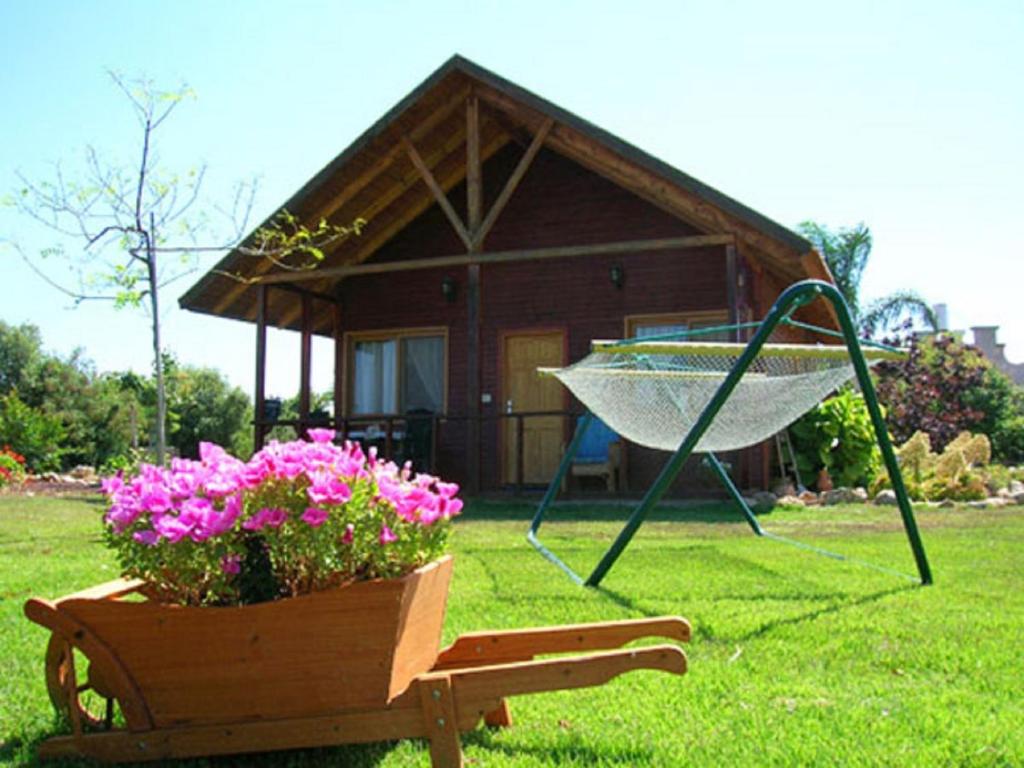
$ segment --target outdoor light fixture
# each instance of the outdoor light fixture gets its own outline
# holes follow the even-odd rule
[[[615,264],[610,267],[609,274],[612,283],[615,287],[620,289],[624,286],[625,276],[624,268],[619,264]]]
[[[441,282],[441,291],[444,298],[449,304],[455,301],[457,293],[457,284],[454,278],[445,275]]]

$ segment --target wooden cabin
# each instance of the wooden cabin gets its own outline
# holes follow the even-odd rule
[[[536,376],[537,366],[559,366],[586,356],[592,339],[625,337],[663,330],[759,319],[786,285],[809,277],[831,279],[823,261],[806,240],[760,214],[579,117],[457,55],[445,63],[281,206],[313,226],[322,218],[341,224],[366,219],[362,232],[327,251],[317,270],[288,272],[236,249],[201,279],[179,301],[185,309],[254,323],[256,335],[256,443],[260,446],[270,424],[264,416],[265,331],[270,326],[298,331],[303,338],[295,377],[300,389],[300,429],[308,424],[311,337],[317,333],[335,339],[335,374],[333,427],[462,483],[469,492],[545,484],[554,472],[581,408],[556,381]],[[637,446],[624,446],[623,485],[627,491],[643,492],[666,457]],[[768,483],[768,446],[733,457],[741,486],[760,487]],[[823,309],[808,308],[810,320],[835,325]]]

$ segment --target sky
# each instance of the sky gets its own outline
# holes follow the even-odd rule
[[[948,307],[952,328],[997,324],[1010,361],[1024,362],[1024,149],[1024,2],[688,2],[410,2],[110,1],[0,0],[0,104],[0,198],[20,188],[17,173],[38,181],[52,179],[57,163],[68,178],[81,175],[85,148],[91,145],[111,164],[136,163],[140,134],[125,98],[112,86],[108,71],[149,79],[168,91],[186,82],[195,93],[160,130],[161,164],[177,172],[206,166],[204,211],[225,203],[237,181],[259,179],[252,221],[258,223],[455,52],[610,131],[788,227],[809,219],[836,228],[866,222],[874,235],[874,249],[861,286],[866,300],[908,288]],[[33,274],[14,251],[0,245],[0,321],[38,325],[48,350],[64,355],[81,346],[99,370],[150,370],[151,346],[147,317],[103,303],[73,304]],[[251,395],[254,386],[254,326],[181,311],[175,299],[199,274],[168,289],[162,314],[166,346],[184,363],[216,367]],[[298,335],[276,331],[269,341],[268,394],[291,396],[298,388]],[[54,243],[51,234],[8,208],[0,207],[0,240],[15,241],[31,255]],[[314,388],[331,388],[332,345],[318,341],[313,350]]]

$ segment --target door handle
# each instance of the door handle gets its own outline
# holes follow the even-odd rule
[[[512,414],[513,412],[513,403],[512,399],[508,399],[506,403],[506,413],[508,414]]]

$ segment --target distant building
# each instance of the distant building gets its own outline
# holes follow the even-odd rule
[[[974,336],[974,344],[997,368],[1005,373],[1018,385],[1024,385],[1024,364],[1015,364],[1008,361],[1005,356],[1005,344],[996,342],[998,326],[975,326],[971,328]]]

